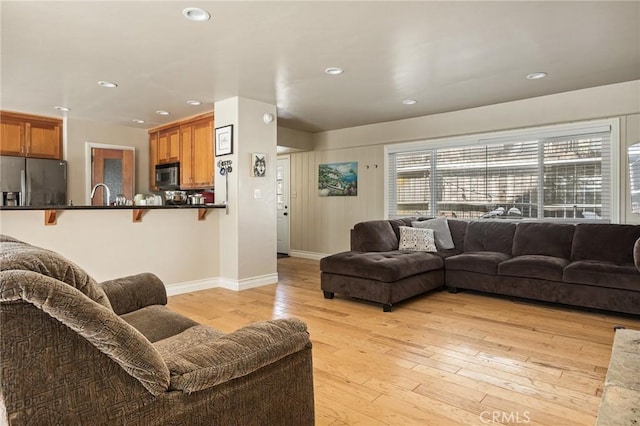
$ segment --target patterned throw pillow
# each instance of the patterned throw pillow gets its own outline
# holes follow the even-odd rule
[[[434,240],[434,231],[431,229],[400,226],[399,250],[410,251],[437,252],[437,249]]]

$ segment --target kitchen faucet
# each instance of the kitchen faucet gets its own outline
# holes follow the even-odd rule
[[[110,203],[110,190],[108,186],[106,184],[102,183],[97,183],[93,188],[90,196],[91,200],[93,200],[96,190],[99,186],[105,187],[107,196],[107,201],[106,205],[108,206]]]

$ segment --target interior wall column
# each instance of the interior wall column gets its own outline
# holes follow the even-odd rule
[[[236,97],[215,103],[215,128],[233,125],[233,154],[216,157],[214,166],[215,170],[215,192],[216,202],[228,201],[228,210],[221,213],[219,224],[220,240],[219,256],[221,284],[225,287],[239,290],[277,282],[277,265],[276,258],[277,240],[275,179],[277,134],[276,107],[270,104],[240,97]],[[265,177],[252,176],[253,165],[252,158],[253,153],[264,155],[266,162]],[[232,171],[225,176],[221,175],[217,162],[231,160]],[[273,121],[263,120],[266,113],[273,117]]]

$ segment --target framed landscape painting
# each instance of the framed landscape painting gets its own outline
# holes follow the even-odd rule
[[[319,196],[357,196],[358,172],[358,162],[345,162],[341,163],[319,164],[318,183]]]

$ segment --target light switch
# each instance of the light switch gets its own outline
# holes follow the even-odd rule
[[[262,197],[262,190],[260,189],[254,189],[254,199],[261,199]]]

